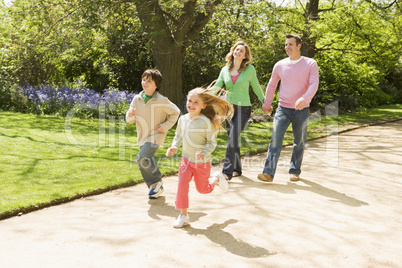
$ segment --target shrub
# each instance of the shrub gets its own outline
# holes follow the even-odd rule
[[[28,110],[33,113],[40,114],[52,114],[61,116],[65,116],[72,113],[76,116],[82,118],[92,118],[101,116],[106,118],[124,115],[135,94],[127,91],[120,91],[111,88],[103,90],[103,94],[98,93],[93,90],[84,88],[61,87],[50,85],[46,85],[42,86],[36,87],[31,86],[23,87],[19,89],[23,96],[26,96],[29,101]]]
[[[317,59],[320,70],[320,83],[318,92],[312,102],[312,107],[319,109],[332,102],[339,100],[340,109],[344,111],[355,111],[361,108],[368,108],[389,103],[393,98],[380,89],[379,82],[382,78],[378,70],[366,63],[358,64],[346,57],[339,57],[333,58],[326,56]]]

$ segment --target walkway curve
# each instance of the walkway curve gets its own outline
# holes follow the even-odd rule
[[[233,179],[228,193],[224,194],[218,189],[207,195],[198,194],[193,183],[190,189],[190,225],[182,229],[172,229],[172,224],[178,213],[173,207],[178,177],[172,176],[165,179],[165,192],[162,198],[148,201],[146,186],[142,184],[88,197],[65,204],[0,221],[0,267],[228,267],[399,267],[402,262],[402,204],[401,200],[402,184],[400,177],[402,170],[402,120],[363,128],[308,142],[303,167],[302,180],[298,182],[289,182],[287,171],[291,150],[290,146],[284,148],[274,183],[262,183],[255,178],[261,172],[266,153],[243,159],[244,175]]]

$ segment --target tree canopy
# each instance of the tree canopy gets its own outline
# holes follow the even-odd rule
[[[281,5],[277,1],[247,0],[75,0],[68,1],[54,0],[16,0],[10,5],[0,5],[1,77],[0,86],[13,83],[20,86],[50,84],[72,85],[78,83],[100,92],[109,87],[135,92],[141,90],[140,77],[144,69],[156,67],[161,70],[164,77],[164,94],[179,105],[183,105],[183,95],[194,87],[207,85],[216,79],[220,70],[225,64],[225,56],[236,41],[245,40],[252,49],[253,62],[263,89],[268,82],[274,63],[284,57],[284,37],[288,32],[302,35],[303,45],[303,54],[315,58],[320,66],[320,88],[312,104],[319,108],[338,99],[342,108],[348,110],[391,102],[401,102],[401,22],[401,4],[395,0],[328,0],[288,1]]]

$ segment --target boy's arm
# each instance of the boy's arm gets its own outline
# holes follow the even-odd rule
[[[181,126],[182,118],[180,118],[177,125],[175,133],[175,136],[173,140],[172,145],[169,147],[176,149],[176,150],[180,147],[182,140],[182,135]]]
[[[129,109],[126,113],[126,122],[129,123],[134,123],[136,120],[135,113],[134,115],[130,115],[130,112],[133,108],[135,111],[135,106],[134,104],[135,96],[130,105],[130,107]]]
[[[179,117],[180,113],[180,109],[174,104],[168,100],[164,109],[164,111],[167,115],[167,120],[164,122],[160,124],[160,127],[164,130],[165,134],[177,121]]]

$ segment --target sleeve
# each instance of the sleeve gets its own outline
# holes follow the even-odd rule
[[[135,108],[135,104],[136,96],[135,96],[132,101],[130,105],[130,107],[128,111],[126,113],[126,122],[129,123],[134,123],[136,120],[136,115],[132,116],[129,116],[129,111],[131,108]]]
[[[263,103],[264,101],[264,94],[262,89],[259,83],[255,69],[253,67],[253,71],[251,75],[252,75],[251,80],[251,85],[254,92],[257,96],[259,100]]]
[[[222,87],[224,85],[224,81],[223,72],[224,68],[222,68],[220,72],[219,76],[215,84],[213,85],[215,86]]]
[[[203,155],[211,154],[215,149],[217,145],[216,135],[214,131],[211,123],[209,121],[209,123],[205,131],[206,131],[206,135],[207,141],[206,145],[202,151],[205,154]]]
[[[310,103],[315,94],[318,89],[319,81],[319,77],[318,66],[316,61],[314,61],[310,68],[309,81],[309,86],[307,91],[302,97],[306,102],[308,104]]]
[[[176,123],[178,118],[179,118],[180,113],[180,109],[173,103],[167,99],[166,105],[164,109],[164,113],[165,112],[167,116],[167,120],[159,125],[163,128],[163,129],[165,133],[171,128],[172,128],[175,123]]]
[[[182,125],[184,120],[183,117],[180,117],[176,128],[175,135],[175,136],[172,143],[171,147],[177,149],[180,147],[182,140],[183,136],[182,129]]]
[[[276,90],[278,82],[279,82],[280,78],[278,71],[278,66],[276,63],[273,69],[273,72],[270,79],[268,84],[266,90],[265,98],[263,106],[264,108],[268,108],[271,104],[273,100],[274,94]]]

